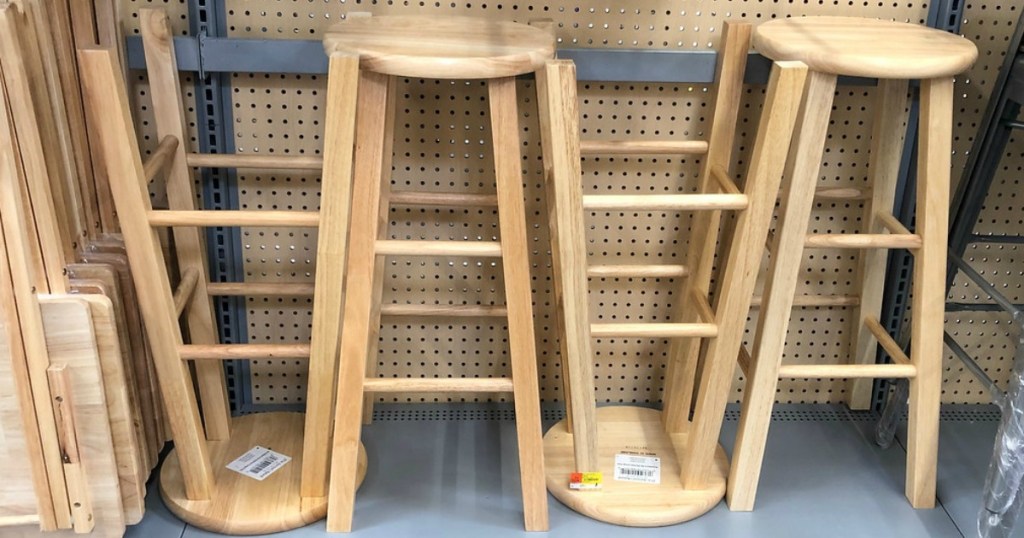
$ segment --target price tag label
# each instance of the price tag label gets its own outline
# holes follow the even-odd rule
[[[619,481],[652,484],[660,484],[660,458],[652,455],[643,455],[620,453],[615,455],[614,480]]]
[[[256,446],[251,449],[227,465],[227,468],[254,479],[261,481],[266,478],[289,462],[291,457],[278,453],[266,448]]]
[[[587,472],[585,473],[571,473],[569,487],[573,490],[596,490],[601,488],[603,479],[603,476],[601,472]]]

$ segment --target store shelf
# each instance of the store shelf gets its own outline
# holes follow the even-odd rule
[[[709,514],[680,526],[646,529],[616,527],[584,518],[551,498],[551,536],[620,536],[624,537],[699,536],[850,536],[950,537],[973,536],[980,493],[999,415],[991,406],[945,406],[941,431],[939,485],[940,508],[914,511],[903,497],[904,450],[902,442],[885,451],[873,444],[874,417],[866,413],[852,413],[837,405],[778,405],[774,414],[756,511],[736,514],[721,504]],[[367,477],[357,499],[354,537],[427,537],[523,536],[513,417],[508,407],[461,404],[457,405],[380,405],[374,423],[365,429],[364,442],[371,457]],[[128,531],[128,538],[201,537],[219,536],[180,523],[164,507],[151,483],[146,519]],[[296,538],[324,535],[324,521],[275,537]],[[738,413],[731,407],[723,431],[723,446],[732,446]],[[553,424],[561,413],[551,408],[545,411],[545,425]]]

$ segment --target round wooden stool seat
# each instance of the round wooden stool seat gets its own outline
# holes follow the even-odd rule
[[[534,72],[554,55],[555,39],[549,32],[523,24],[462,17],[396,16],[353,17],[330,28],[323,41],[328,56],[335,52],[351,52],[360,55],[360,68],[388,75],[441,79],[481,79],[507,77]]]
[[[757,26],[753,38],[753,46],[761,54],[775,61],[802,61],[812,70],[829,74],[892,79],[927,79],[952,76],[962,73],[972,65],[978,54],[975,45],[962,37],[920,25],[851,17],[820,17],[793,18],[771,21]]]

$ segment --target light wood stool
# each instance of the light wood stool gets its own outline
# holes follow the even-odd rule
[[[789,160],[776,234],[769,249],[771,256],[757,328],[750,357],[739,357],[747,379],[728,489],[728,503],[732,510],[752,510],[778,378],[847,378],[851,408],[868,406],[871,377],[911,379],[906,495],[915,508],[934,507],[938,427],[942,366],[942,346],[954,76],[969,68],[977,56],[975,45],[963,38],[918,25],[856,18],[810,17],[772,21],[757,27],[753,39],[755,50],[775,61],[805,61],[811,71]],[[865,234],[806,235],[838,75],[878,78],[869,164],[872,193],[864,208]],[[861,293],[854,323],[852,365],[782,365],[782,356],[804,248],[865,249],[860,258]],[[904,248],[914,252],[911,355],[907,357],[879,323],[887,253],[881,249]],[[921,79],[916,230],[912,234],[891,214],[908,116],[908,79]],[[873,364],[878,343],[891,355],[895,364]]]
[[[558,306],[568,419],[552,427],[545,436],[548,490],[565,505],[594,519],[628,526],[662,526],[694,519],[716,506],[725,494],[728,460],[718,440],[761,257],[760,247],[766,239],[807,70],[800,62],[775,65],[768,87],[769,104],[763,112],[743,192],[734,183],[729,173],[751,30],[749,23],[727,24],[717,65],[714,110],[707,141],[664,142],[624,141],[581,142],[574,67],[568,62],[551,63],[538,75],[545,137],[546,170],[556,296]],[[695,211],[686,266],[643,265],[587,267],[584,212],[588,210],[651,211]],[[673,339],[665,380],[664,411],[630,406],[595,407],[591,338],[639,337]],[[583,194],[580,156],[584,154],[704,154],[698,194],[617,195]],[[645,278],[684,277],[673,323],[588,323],[587,277]],[[722,209],[738,211],[733,228],[722,235],[724,261],[712,307],[708,299]],[[640,456],[645,467],[629,469],[652,482],[618,480],[615,471],[619,457]],[[601,472],[604,478],[600,491],[581,491],[570,488],[570,473]],[[698,368],[702,339],[707,345],[703,368]],[[661,481],[654,482],[655,466]]]
[[[318,264],[314,296],[313,331],[311,344],[219,344],[211,301],[215,285],[209,282],[200,228],[218,226],[269,226],[318,228],[317,256],[326,261],[342,254],[346,247],[358,66],[354,58],[332,58],[329,80],[330,91],[342,96],[328,105],[326,143],[351,150],[334,152],[325,162],[320,211],[197,211],[192,167],[307,169],[320,167],[303,157],[252,158],[240,155],[205,155],[187,152],[188,133],[169,21],[162,10],[144,9],[139,12],[156,124],[162,142],[147,162],[142,161],[130,113],[125,81],[113,51],[96,48],[79,51],[80,67],[87,100],[96,117],[103,118],[98,135],[120,222],[175,447],[161,468],[160,491],[170,511],[187,522],[210,531],[233,534],[266,534],[303,526],[326,516],[326,487],[330,418],[339,332],[338,316],[342,302],[340,270],[332,264]],[[309,358],[310,371],[306,413],[263,413],[231,418],[221,361],[242,358]],[[257,445],[291,457],[291,461],[259,482],[225,466]],[[177,289],[172,289],[156,228],[172,227],[182,279]],[[153,210],[147,183],[161,174],[166,176],[169,210]],[[365,473],[365,454],[358,445],[357,483]],[[191,344],[185,345],[178,318],[186,315]],[[188,361],[193,361],[200,401],[196,397]],[[246,283],[234,283],[232,294],[247,294]]]
[[[540,531],[548,528],[547,500],[544,485],[539,398],[516,92],[516,76],[534,72],[554,55],[554,37],[548,31],[520,24],[455,17],[353,17],[329,29],[323,44],[330,58],[359,58],[360,68],[352,221],[346,273],[346,288],[327,525],[328,531],[351,531],[357,478],[357,458],[365,394],[389,393],[448,392],[513,393],[514,399],[526,530]],[[392,150],[396,76],[435,79],[487,79],[497,190],[497,196],[401,192],[389,193]],[[374,376],[381,311],[388,315],[507,316],[512,378],[381,379]],[[502,258],[506,307],[381,307],[384,260],[387,255]],[[387,240],[387,218],[390,204],[471,207],[497,204],[501,241],[492,242]],[[347,97],[329,90],[328,103]],[[328,156],[338,149],[327,144],[325,150]],[[327,132],[336,127],[328,123]]]

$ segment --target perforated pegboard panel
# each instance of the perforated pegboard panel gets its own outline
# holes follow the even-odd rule
[[[717,47],[722,20],[735,17],[757,22],[788,15],[833,14],[872,16],[919,23],[925,20],[928,4],[916,1],[882,5],[859,2],[827,3],[810,2],[770,3],[644,0],[624,7],[608,2],[511,3],[388,1],[292,2],[265,0],[227,3],[228,27],[230,37],[314,39],[349,12],[455,15],[459,14],[522,21],[548,17],[557,21],[560,46],[694,50]],[[399,83],[393,189],[492,192],[494,187],[484,88],[479,82],[458,83],[411,79]],[[507,376],[506,326],[499,320],[385,319],[380,336],[380,375]],[[319,154],[322,148],[325,79],[319,76],[240,74],[233,75],[235,145],[245,153]],[[580,82],[584,138],[704,138],[709,118],[707,87],[685,85]],[[549,402],[561,398],[561,388],[533,85],[525,80],[518,85],[542,397]],[[389,258],[384,301],[435,304],[503,304],[501,268],[488,260]],[[587,216],[590,263],[639,262],[672,263],[684,254],[690,216],[669,212],[639,213],[599,212]],[[963,31],[981,47],[980,64],[958,83],[954,178],[958,176],[984,106],[1019,8],[970,4]],[[599,402],[659,402],[668,343],[660,339],[604,339],[595,343],[595,372]],[[820,182],[832,186],[863,186],[866,182],[872,88],[849,86],[838,89]],[[692,192],[700,159],[601,157],[584,161],[585,188],[592,192]],[[242,231],[247,281],[311,281],[315,266],[315,232],[249,228]],[[590,312],[594,321],[666,321],[681,284],[672,279],[592,280]],[[851,308],[795,308],[786,350],[788,363],[833,363],[845,360],[849,345]],[[393,238],[490,240],[498,235],[494,211],[391,208],[390,233]],[[242,208],[314,209],[318,206],[319,176],[242,170],[238,179]],[[250,298],[247,303],[250,341],[301,342],[309,339],[311,300],[304,298]],[[850,251],[817,250],[806,253],[800,294],[855,294],[856,258]],[[256,403],[301,403],[305,389],[305,367],[297,361],[253,361],[253,396]],[[841,401],[844,384],[841,380],[782,381],[778,401],[800,403]],[[763,87],[747,87],[732,170],[742,179],[763,98]],[[819,203],[810,229],[815,233],[856,230],[862,209],[858,202]],[[948,402],[984,401],[976,387],[949,372],[946,395]],[[1005,369],[1010,352],[998,347],[988,350],[991,369]],[[387,401],[435,401],[434,394]],[[994,324],[978,342],[991,340]],[[742,384],[738,377],[733,396],[738,399]],[[964,316],[946,322],[953,329]],[[1004,180],[1008,192],[1019,184]]]

